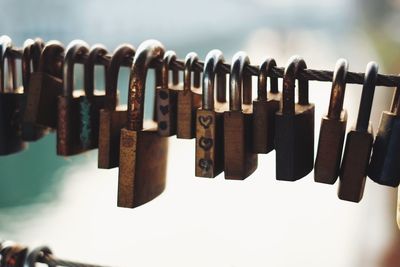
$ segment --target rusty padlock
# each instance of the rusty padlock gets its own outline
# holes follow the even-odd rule
[[[339,199],[355,202],[358,202],[362,199],[370,156],[373,142],[373,132],[372,125],[369,121],[373,101],[378,70],[378,66],[374,61],[367,64],[361,98],[356,125],[355,127],[351,129],[347,135],[346,142],[341,167],[338,194]]]
[[[44,42],[39,38],[34,40],[28,39],[24,42],[22,58],[21,59],[21,66],[22,82],[23,92],[25,96],[25,103],[22,108],[23,108],[22,113],[25,117],[27,96],[30,90],[30,80],[31,72],[37,72],[38,70],[40,58],[41,53],[44,46]],[[48,128],[35,124],[31,122],[27,122],[23,121],[22,123],[21,134],[23,141],[36,141],[43,137],[44,135],[48,133]]]
[[[373,145],[372,154],[368,169],[368,177],[369,177],[378,184],[396,187],[400,184],[400,87],[397,87],[394,93],[391,105],[390,111],[383,111],[381,117],[378,132],[375,138],[375,141]]]
[[[218,70],[224,62],[224,58],[222,52],[218,50],[212,50],[207,54],[204,65],[202,91],[202,107],[197,110],[196,115],[196,157],[195,176],[213,178],[224,170],[224,150],[223,113],[226,109],[226,74]],[[217,104],[214,100],[214,86],[215,78],[217,78]]]
[[[339,59],[336,64],[333,76],[332,86],[328,112],[328,114],[322,118],[321,122],[319,140],[317,154],[314,169],[314,178],[315,182],[331,184],[335,183],[339,175],[341,158],[342,154],[347,122],[347,112],[343,108],[343,103],[345,94],[346,78],[348,67],[347,61],[343,59]]]
[[[187,139],[191,139],[195,137],[196,125],[196,110],[201,107],[201,100],[200,77],[200,72],[194,70],[194,66],[198,61],[198,57],[196,53],[192,52],[186,56],[185,60],[184,69],[184,73],[183,90],[178,91],[177,121],[177,138]],[[193,74],[193,88],[192,85],[192,72]]]
[[[139,47],[135,55],[131,70],[130,81],[130,86],[128,94],[128,105],[127,122],[126,127],[121,130],[119,178],[118,183],[118,207],[134,208],[150,201],[162,193],[165,187],[168,147],[168,138],[158,136],[156,128],[146,128],[143,122],[145,97],[146,79],[149,66],[162,59],[164,54],[164,48],[162,44],[155,40],[149,40],[142,43]]]
[[[23,267],[25,263],[27,256],[28,252],[28,248],[20,245],[11,241],[3,241],[0,245],[0,266],[3,267]]]
[[[242,95],[247,94],[251,100],[252,80],[252,76],[244,72],[244,67],[250,64],[250,60],[245,52],[238,52],[233,56],[232,61],[230,76],[229,105],[229,111],[224,111],[224,167],[225,179],[242,180],[249,176],[256,170],[258,162],[258,155],[252,152],[252,117],[253,113],[251,105],[242,105]]]
[[[16,59],[11,56],[10,51],[12,48],[12,40],[7,36],[4,35],[0,37],[0,155],[7,155],[18,152],[24,149],[26,146],[21,137],[22,108],[25,102],[24,96],[22,92],[18,92],[17,83]],[[8,71],[6,80],[5,69],[5,61],[7,61]]]
[[[64,60],[63,56],[64,48],[60,42],[56,41],[49,41],[45,46],[42,51],[40,58],[38,70],[33,72],[30,76],[29,87],[29,91],[27,95],[27,104],[24,115],[24,122],[47,127],[55,129],[57,126],[57,106],[58,96],[61,95],[63,86],[63,64]]]
[[[179,88],[179,70],[172,70],[172,84],[169,84],[169,71],[172,64],[176,59],[176,55],[174,51],[167,51],[164,56],[163,62],[161,70],[161,86],[157,86],[156,90],[156,94],[157,100],[156,99],[157,112],[158,132],[160,136],[168,137],[176,134],[177,120],[177,99]]]
[[[262,63],[259,70],[258,81],[258,90],[257,99],[253,100],[253,138],[252,142],[253,146],[253,152],[258,153],[268,153],[274,149],[275,123],[275,114],[279,109],[282,94],[278,90],[278,77],[270,77],[270,92],[267,93],[267,76],[270,75],[272,68],[277,66],[276,65],[275,59],[269,58]]]
[[[276,114],[275,151],[276,149],[276,177],[278,180],[295,181],[305,176],[313,169],[314,151],[314,104],[308,102],[308,81],[299,79],[298,82],[299,91],[298,98],[298,103],[295,104],[295,81],[300,71],[307,68],[305,61],[301,58],[297,56],[293,56],[289,60],[284,72],[283,83],[283,100],[281,108]]]
[[[107,100],[104,108],[100,112],[99,146],[98,155],[98,168],[107,169],[113,168],[119,166],[120,133],[121,129],[126,125],[127,117],[127,111],[117,106],[118,102],[117,90],[118,82],[118,76],[120,68],[126,61],[131,61],[135,53],[135,48],[129,44],[122,44],[116,48],[111,59],[107,72],[106,81],[106,96]]]
[[[99,118],[99,112],[104,106],[106,99],[105,95],[94,95],[93,77],[89,81],[85,77],[85,94],[80,96],[74,96],[74,66],[78,61],[82,61],[84,56],[88,57],[85,63],[85,70],[84,76],[93,76],[94,66],[96,58],[107,53],[107,51],[102,45],[96,45],[89,51],[88,46],[84,41],[76,40],[70,43],[65,56],[64,71],[64,84],[63,95],[58,98],[58,117],[57,140],[57,154],[65,156],[78,154],[91,149],[97,148],[98,144]]]

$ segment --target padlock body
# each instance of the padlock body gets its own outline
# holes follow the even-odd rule
[[[314,151],[314,104],[304,105],[295,104],[295,114],[291,115],[283,114],[280,110],[276,114],[276,126],[275,139],[276,161],[276,180],[295,181],[307,175],[313,169]]]
[[[103,96],[94,96],[90,101],[87,97],[83,96],[73,98],[65,96],[59,96],[58,101],[58,115],[57,138],[57,154],[65,156],[75,155],[98,147],[99,119],[99,111],[104,107],[105,97]]]
[[[23,141],[21,137],[21,126],[22,116],[21,112],[22,106],[25,100],[25,96],[23,94],[11,93],[1,93],[0,96],[0,155],[7,155],[21,151],[25,149],[26,145]]]
[[[195,176],[202,177],[214,178],[224,170],[224,139],[223,126],[224,128],[223,119],[223,113],[209,110],[198,109],[196,113],[196,157]]]
[[[346,131],[347,119],[347,112],[343,110],[340,119],[337,120],[328,118],[327,116],[324,116],[321,121],[320,131],[317,154],[314,169],[314,178],[315,182],[330,184],[334,184],[339,176],[341,159]]]
[[[268,153],[274,149],[275,127],[275,114],[279,109],[279,101],[271,99],[272,100],[253,100],[253,128],[252,132],[253,136],[252,147],[253,145],[253,152],[258,153]]]
[[[374,144],[370,164],[368,170],[368,176],[374,181],[382,185],[397,187],[400,182],[400,116],[396,116],[395,114],[388,112],[383,112],[382,114],[378,131]]]
[[[372,127],[370,126],[368,131],[364,132],[360,131],[352,130],[347,134],[345,148],[341,165],[338,195],[340,199],[358,203],[362,198],[364,190],[368,164],[372,147],[373,139]]]
[[[27,99],[27,105],[25,111],[24,117],[24,121],[30,123],[47,127],[53,128],[53,129],[57,127],[57,104],[58,98],[61,94],[63,86],[63,83],[61,79],[55,77],[42,72],[32,72],[30,79],[30,87]]]
[[[127,118],[127,112],[123,111],[107,110],[104,109],[100,111],[99,145],[98,148],[98,168],[104,169],[108,169],[120,166],[119,165],[120,136],[121,129],[126,126]]]
[[[242,180],[249,176],[256,170],[258,162],[258,155],[252,151],[252,145],[251,141],[252,135],[252,113],[244,113],[241,111],[228,111],[224,113],[224,169],[225,179]]]
[[[156,90],[156,105],[157,113],[158,131],[159,135],[165,137],[172,136],[176,134],[177,120],[177,106],[178,90],[167,88],[162,88],[158,87]]]
[[[177,117],[177,138],[186,139],[191,139],[195,137],[196,129],[196,110],[201,107],[202,98],[201,94],[193,92],[192,90],[182,90],[178,92]]]
[[[118,187],[118,207],[134,208],[144,204],[152,200],[163,192],[166,184],[166,176],[168,145],[168,138],[160,137],[155,130],[141,131],[137,132],[121,128],[120,151],[120,161]]]

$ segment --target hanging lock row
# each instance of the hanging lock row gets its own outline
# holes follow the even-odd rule
[[[198,56],[193,52],[188,54],[183,65],[183,85],[180,80],[176,54],[172,51],[166,51],[162,44],[154,40],[143,42],[137,50],[129,44],[121,44],[110,57],[105,47],[101,45],[88,46],[84,41],[72,41],[65,50],[61,43],[53,40],[45,44],[39,39],[25,41],[21,59],[23,88],[17,88],[15,59],[10,53],[12,46],[10,38],[3,35],[0,39],[1,53],[1,88],[0,97],[1,117],[0,154],[5,155],[21,151],[25,146],[25,141],[35,141],[53,130],[57,130],[57,154],[65,156],[78,154],[88,150],[98,148],[98,167],[107,169],[119,166],[118,206],[135,207],[149,201],[161,193],[165,186],[168,145],[167,137],[175,135],[183,139],[196,139],[195,176],[214,178],[223,171],[226,179],[243,180],[256,170],[258,163],[257,154],[276,150],[276,176],[278,180],[295,181],[305,176],[314,169],[315,182],[334,184],[339,176],[339,198],[356,202],[361,200],[367,175],[380,184],[394,186],[399,184],[400,143],[398,139],[400,90],[396,88],[390,113],[384,111],[375,141],[369,121],[378,69],[376,63],[370,63],[366,71],[356,127],[349,132],[345,141],[347,115],[343,107],[348,63],[344,60],[339,60],[334,72],[328,115],[322,118],[316,159],[314,165],[314,106],[308,99],[308,80],[299,78],[299,73],[307,68],[305,61],[297,56],[291,57],[284,71],[282,93],[278,92],[278,78],[271,74],[276,66],[275,59],[266,59],[258,69],[257,99],[252,99],[252,75],[245,70],[250,66],[250,60],[244,52],[235,53],[228,71],[221,50],[212,50],[207,54],[201,75]],[[150,67],[155,69],[154,123],[147,124],[143,118],[147,71]],[[123,65],[131,68],[127,111],[118,105],[118,72]],[[99,58],[111,57],[104,64],[105,74],[105,95],[95,95],[94,68]],[[74,89],[74,68],[75,64],[84,64],[84,89],[80,91]],[[296,80],[298,80],[298,102],[295,103]],[[227,98],[227,74],[229,74],[229,102]],[[5,61],[7,61],[8,76],[5,80]],[[268,76],[270,80],[270,91],[266,92]]]

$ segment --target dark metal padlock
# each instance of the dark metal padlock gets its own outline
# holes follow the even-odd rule
[[[24,115],[24,122],[30,123],[52,128],[57,128],[57,106],[58,96],[61,95],[63,86],[63,64],[64,58],[63,56],[64,48],[60,42],[56,41],[49,41],[45,46],[42,51],[40,58],[38,70],[34,72],[30,75],[29,87],[29,91],[27,95],[27,104]]]
[[[21,60],[22,76],[22,80],[23,92],[25,96],[25,103],[27,100],[27,96],[30,90],[30,80],[31,72],[37,72],[39,65],[40,57],[44,44],[43,40],[38,38],[34,40],[28,38],[24,43],[23,52]],[[31,122],[27,122],[23,121],[22,123],[21,134],[23,141],[37,141],[49,132],[47,127],[40,126],[35,124]],[[25,114],[26,110],[26,102],[23,106],[22,114]]]
[[[98,56],[104,55],[108,52],[103,46],[99,45],[94,46],[90,51],[87,44],[79,40],[71,42],[65,56],[64,71],[64,84],[63,95],[58,98],[58,117],[57,140],[57,154],[66,156],[73,155],[92,149],[97,148],[98,144],[99,120],[99,112],[104,106],[106,99],[105,95],[99,96],[94,94],[93,74],[95,61]],[[89,55],[86,61],[84,74],[85,78],[85,94],[83,95],[74,97],[74,66],[76,62],[82,59],[85,55]]]
[[[113,168],[119,166],[120,132],[123,127],[125,127],[127,120],[127,111],[117,107],[118,99],[117,93],[118,77],[119,71],[124,62],[130,59],[132,59],[135,54],[135,48],[129,44],[122,44],[115,49],[108,68],[106,78],[106,96],[107,100],[104,109],[100,110],[99,148],[98,153],[98,168],[107,169]]]
[[[346,78],[348,67],[347,61],[343,59],[339,59],[336,64],[335,70],[333,75],[333,79],[328,114],[322,118],[321,123],[318,147],[314,170],[314,180],[321,183],[334,184],[339,176],[341,158],[346,130],[347,120],[347,112],[343,108],[343,103],[345,94]]]
[[[201,100],[200,77],[200,72],[192,70],[194,65],[198,62],[198,57],[196,53],[192,52],[185,57],[183,90],[178,91],[177,121],[177,138],[187,139],[191,139],[195,137],[196,125],[196,110],[201,107]],[[192,72],[193,74],[193,88],[192,85]]]
[[[128,105],[127,122],[126,127],[121,130],[119,178],[118,183],[118,207],[134,208],[150,201],[162,193],[165,187],[166,181],[166,173],[168,149],[168,138],[158,136],[156,128],[145,128],[143,121],[144,109],[145,86],[148,67],[155,62],[163,58],[164,48],[162,44],[155,40],[149,40],[142,43],[139,47],[135,55],[131,70],[130,81],[130,86],[128,94]]]
[[[395,91],[391,105],[390,111],[384,111],[381,116],[378,132],[376,136],[368,169],[368,176],[374,181],[382,185],[397,187],[400,182],[400,87],[397,87]]]
[[[246,53],[242,52],[238,52],[233,56],[232,61],[230,77],[229,106],[229,111],[225,111],[224,116],[224,167],[225,179],[242,180],[249,176],[256,170],[258,162],[258,155],[252,152],[252,117],[253,113],[251,104],[249,105],[242,104],[242,92],[251,98],[252,82],[252,76],[244,72],[245,66],[251,63]]]
[[[295,82],[298,72],[307,68],[305,61],[301,58],[297,56],[293,56],[289,60],[284,72],[283,83],[283,100],[281,108],[276,114],[275,151],[276,149],[276,175],[278,180],[295,181],[307,175],[313,169],[314,151],[314,104],[308,102],[308,80],[299,80],[299,94],[297,105],[294,100],[295,90]]]
[[[204,65],[202,91],[202,107],[197,110],[196,115],[196,158],[195,175],[199,177],[203,177],[214,178],[224,170],[224,136],[223,113],[226,109],[226,74],[221,72],[217,72],[220,67],[224,62],[224,58],[222,52],[218,50],[212,50],[207,54]],[[214,100],[214,83],[216,77],[217,79],[217,104]]]
[[[340,199],[354,202],[359,202],[362,198],[364,190],[368,164],[369,163],[373,140],[373,134],[372,125],[369,121],[374,95],[375,87],[378,71],[378,66],[374,61],[367,64],[361,98],[356,125],[347,135],[345,147],[341,166],[340,181],[339,185],[338,196]]]
[[[28,252],[28,248],[15,243],[10,241],[3,241],[0,245],[0,266],[3,267],[23,267],[25,263],[27,256]]]
[[[7,36],[4,35],[0,37],[0,155],[7,155],[18,152],[24,149],[26,146],[21,137],[21,133],[22,109],[25,102],[23,93],[17,91],[17,80],[16,60],[9,54],[12,47],[12,40]],[[5,61],[7,60],[8,67],[7,80],[5,78]]]
[[[275,114],[279,109],[282,94],[278,90],[278,77],[270,77],[270,92],[267,93],[267,77],[270,73],[273,67],[276,67],[276,63],[274,59],[267,59],[261,64],[258,77],[258,90],[257,99],[253,100],[253,141],[252,139],[253,146],[253,152],[258,153],[268,153],[274,149],[275,127]]]
[[[177,102],[179,79],[179,70],[172,70],[172,85],[169,84],[169,70],[172,64],[172,62],[176,60],[176,56],[175,52],[171,51],[167,51],[164,56],[161,72],[161,85],[156,88],[156,99],[157,112],[158,132],[160,136],[166,136],[164,137],[172,136],[176,134],[177,126]]]

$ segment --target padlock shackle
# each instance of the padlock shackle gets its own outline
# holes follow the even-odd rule
[[[295,84],[296,78],[299,72],[299,71],[303,70],[307,68],[305,61],[301,57],[297,56],[292,56],[289,60],[285,69],[283,78],[283,82],[282,113],[285,114],[291,115],[295,114]],[[299,94],[298,100],[299,98],[298,104],[303,105],[309,105],[308,98],[308,80],[298,80]]]
[[[368,130],[370,115],[373,103],[375,88],[378,72],[378,64],[375,62],[368,62],[365,73],[363,86],[359,109],[358,114],[356,126],[356,130],[359,131],[365,132]]]
[[[128,95],[127,130],[139,131],[142,130],[143,126],[146,80],[148,69],[151,64],[164,58],[165,49],[161,42],[154,40],[148,40],[142,43],[141,43],[134,57],[131,69]]]
[[[206,57],[205,60],[203,72],[202,97],[202,109],[207,110],[214,110],[214,83],[216,75],[217,77],[217,101],[224,103],[226,102],[226,75],[223,73],[218,73],[217,71],[220,65],[220,64],[224,63],[224,59],[223,54],[220,50],[214,49],[209,52]]]
[[[331,92],[329,105],[327,117],[336,120],[340,119],[341,113],[343,109],[343,105],[345,93],[346,83],[346,79],[348,68],[348,64],[347,60],[343,59],[339,59],[336,63],[335,68],[333,75]]]
[[[64,79],[63,80],[63,90],[62,95],[68,97],[73,97],[74,83],[74,66],[77,61],[83,56],[89,54],[89,45],[85,42],[81,40],[72,40],[67,47],[66,52],[64,59],[63,74]]]
[[[105,91],[107,100],[105,104],[105,110],[115,110],[117,105],[117,95],[118,79],[119,71],[121,67],[123,62],[128,58],[134,57],[135,53],[135,49],[132,45],[125,43],[127,44],[122,44],[117,47],[114,51],[112,56],[107,70]]]
[[[6,35],[2,35],[1,37],[0,35],[0,69],[1,67],[0,74],[0,92],[4,93],[7,91],[11,91],[11,92],[15,90],[17,86],[17,78],[16,61],[13,57],[9,57],[9,54],[12,47],[12,41],[10,37]],[[5,61],[7,58],[8,71],[7,76],[7,80],[5,80],[5,72],[4,74],[5,66]]]
[[[21,68],[22,82],[24,93],[28,92],[29,88],[29,82],[31,73],[38,71],[40,56],[44,46],[43,40],[39,38],[34,39],[36,40],[28,39],[23,43],[23,50],[21,60]]]
[[[271,58],[267,58],[260,66],[259,68],[258,83],[257,96],[257,100],[261,101],[265,101],[268,100],[267,91],[267,78],[269,75],[270,83],[270,92],[273,93],[279,93],[278,90],[278,78],[276,77],[272,77],[270,76],[272,69],[272,68],[277,66],[275,59]]]
[[[194,70],[194,66],[198,61],[199,60],[198,56],[195,52],[191,52],[186,55],[184,63],[184,74],[183,91],[189,91],[191,90],[192,82],[192,71],[193,73],[193,87],[198,88],[200,87],[200,72]]]
[[[229,102],[229,111],[242,111],[242,91],[243,93],[243,104],[244,102],[244,94],[250,95],[251,100],[252,80],[252,76],[244,72],[245,65],[250,65],[250,60],[246,53],[242,51],[239,51],[233,56],[230,74],[230,79]]]
[[[172,70],[172,84],[174,85],[178,85],[179,83],[179,71],[171,68],[173,62],[177,60],[177,56],[175,52],[171,50],[167,51],[166,51],[164,55],[163,60],[161,71],[161,87],[165,89],[169,87],[169,71]]]
[[[42,72],[54,77],[61,79],[63,79],[63,72],[64,58],[63,54],[64,52],[64,48],[62,44],[58,41],[53,40],[48,42],[47,42],[43,49],[41,54],[39,63],[38,72]]]
[[[108,52],[106,48],[106,47],[101,44],[94,44],[90,49],[87,60],[86,61],[84,67],[84,86],[85,96],[88,98],[93,98],[94,96],[95,84],[94,86],[95,80],[94,74],[95,72],[95,65],[96,60],[99,56],[103,56],[107,54]],[[107,70],[108,66],[104,64],[104,79],[106,79]]]

